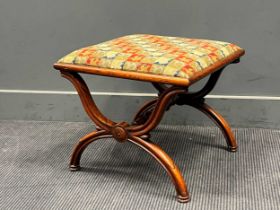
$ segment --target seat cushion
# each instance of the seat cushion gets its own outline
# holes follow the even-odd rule
[[[202,72],[216,63],[220,62],[236,53],[242,54],[245,51],[236,45],[230,43],[218,41],[198,39],[162,36],[143,34],[137,34],[135,35],[130,35],[118,38],[91,46],[82,48],[67,55],[58,61],[58,63],[81,65],[109,69],[113,69],[127,71],[140,72],[159,75],[184,78],[188,79],[198,72]]]

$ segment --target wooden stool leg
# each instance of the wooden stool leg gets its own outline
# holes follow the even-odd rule
[[[72,154],[69,167],[71,171],[76,171],[80,169],[80,159],[83,152],[90,143],[99,139],[107,137],[108,137],[112,136],[107,134],[109,133],[103,130],[101,131],[94,131],[88,134],[81,138],[76,146],[73,151]]]
[[[177,192],[177,200],[180,202],[189,202],[190,198],[185,182],[178,167],[175,164],[171,158],[157,145],[146,139],[141,138],[142,136],[147,134],[159,124],[169,104],[178,94],[182,94],[186,92],[186,88],[174,87],[170,87],[163,91],[160,95],[156,102],[151,101],[145,105],[138,113],[141,113],[141,110],[145,113],[148,108],[149,112],[148,118],[142,124],[127,128],[130,134],[128,138],[129,141],[137,145],[143,149],[155,158],[164,168],[172,179],[174,185]]]
[[[149,140],[149,132],[156,127],[160,121],[169,103],[176,95],[186,93],[185,89],[181,87],[171,87],[164,91],[162,93],[158,98],[150,102],[140,110],[138,116],[143,112],[147,114],[146,118],[141,124],[131,125],[126,122],[117,123],[105,117],[100,111],[91,97],[89,89],[83,79],[75,72],[71,72],[61,71],[61,75],[73,83],[79,95],[85,110],[88,115],[97,127],[97,130],[86,135],[79,141],[74,150],[70,162],[70,169],[74,171],[80,169],[80,159],[83,152],[90,143],[98,139],[111,136],[119,142],[122,143],[129,141],[141,147],[155,158],[164,168],[168,173],[174,183],[177,193],[177,198],[179,202],[188,202],[190,199],[186,185],[180,171],[171,158],[158,146],[150,141]]]
[[[216,111],[207,104],[205,103],[189,103],[190,106],[194,107],[202,112],[208,116],[221,130],[226,140],[228,146],[228,150],[232,152],[236,152],[238,147],[234,136],[231,130],[230,126],[226,120]]]
[[[196,92],[189,92],[179,95],[178,96],[173,102],[174,103],[170,103],[170,106],[175,105],[188,105],[194,107],[199,110],[206,114],[210,119],[216,123],[223,133],[224,136],[227,142],[228,148],[229,151],[233,152],[237,151],[237,147],[238,147],[234,136],[229,125],[225,119],[216,111],[204,102],[204,98],[207,94],[211,92],[216,84],[223,70],[223,68],[211,74],[210,78],[202,89]],[[159,95],[163,93],[167,88],[166,86],[159,84],[153,83],[154,87],[159,91]]]
[[[159,146],[154,143],[150,142],[148,142],[138,137],[130,137],[132,138],[128,139],[129,141],[145,150],[147,152],[159,162],[164,168],[174,183],[177,194],[177,200],[180,202],[185,203],[191,200],[184,180],[182,175],[179,169],[174,162],[168,155],[168,154],[163,151]]]
[[[86,112],[90,118],[95,124],[97,128],[97,130],[90,133],[80,139],[73,152],[70,162],[70,170],[74,171],[79,170],[80,166],[80,159],[83,152],[88,145],[92,142],[98,139],[108,136],[110,133],[111,127],[115,125],[116,123],[105,117],[100,111],[96,105],[92,98],[89,90],[85,82],[82,78],[78,73],[74,72],[61,71],[61,75],[72,83],[76,89],[79,95],[84,108]]]

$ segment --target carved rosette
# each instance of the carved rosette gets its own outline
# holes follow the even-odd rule
[[[128,133],[126,129],[126,128],[129,124],[125,122],[121,122],[123,123],[116,124],[116,125],[112,127],[111,131],[112,135],[117,141],[122,143],[126,141],[128,138]]]

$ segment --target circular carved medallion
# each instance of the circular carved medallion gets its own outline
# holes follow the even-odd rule
[[[114,127],[113,127],[111,132],[112,132],[113,137],[118,141],[121,142],[125,142],[127,139],[128,135],[126,130],[124,130],[126,129],[120,126],[116,126]]]

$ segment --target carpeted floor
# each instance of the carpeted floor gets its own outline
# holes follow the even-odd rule
[[[231,153],[224,150],[226,143],[218,128],[213,127],[181,126],[161,126],[152,133],[152,140],[166,150],[175,161],[181,170],[186,181],[191,195],[191,203],[181,204],[176,201],[174,188],[169,178],[162,168],[146,153],[134,145],[127,143],[121,144],[111,139],[100,140],[90,145],[84,154],[81,161],[82,171],[76,172],[69,172],[68,167],[69,156],[76,141],[80,137],[94,129],[89,123],[64,122],[36,122],[14,121],[0,121],[0,209],[98,209],[200,209],[255,209],[280,209],[280,131],[264,129],[233,129],[239,144],[239,149],[237,153]]]

